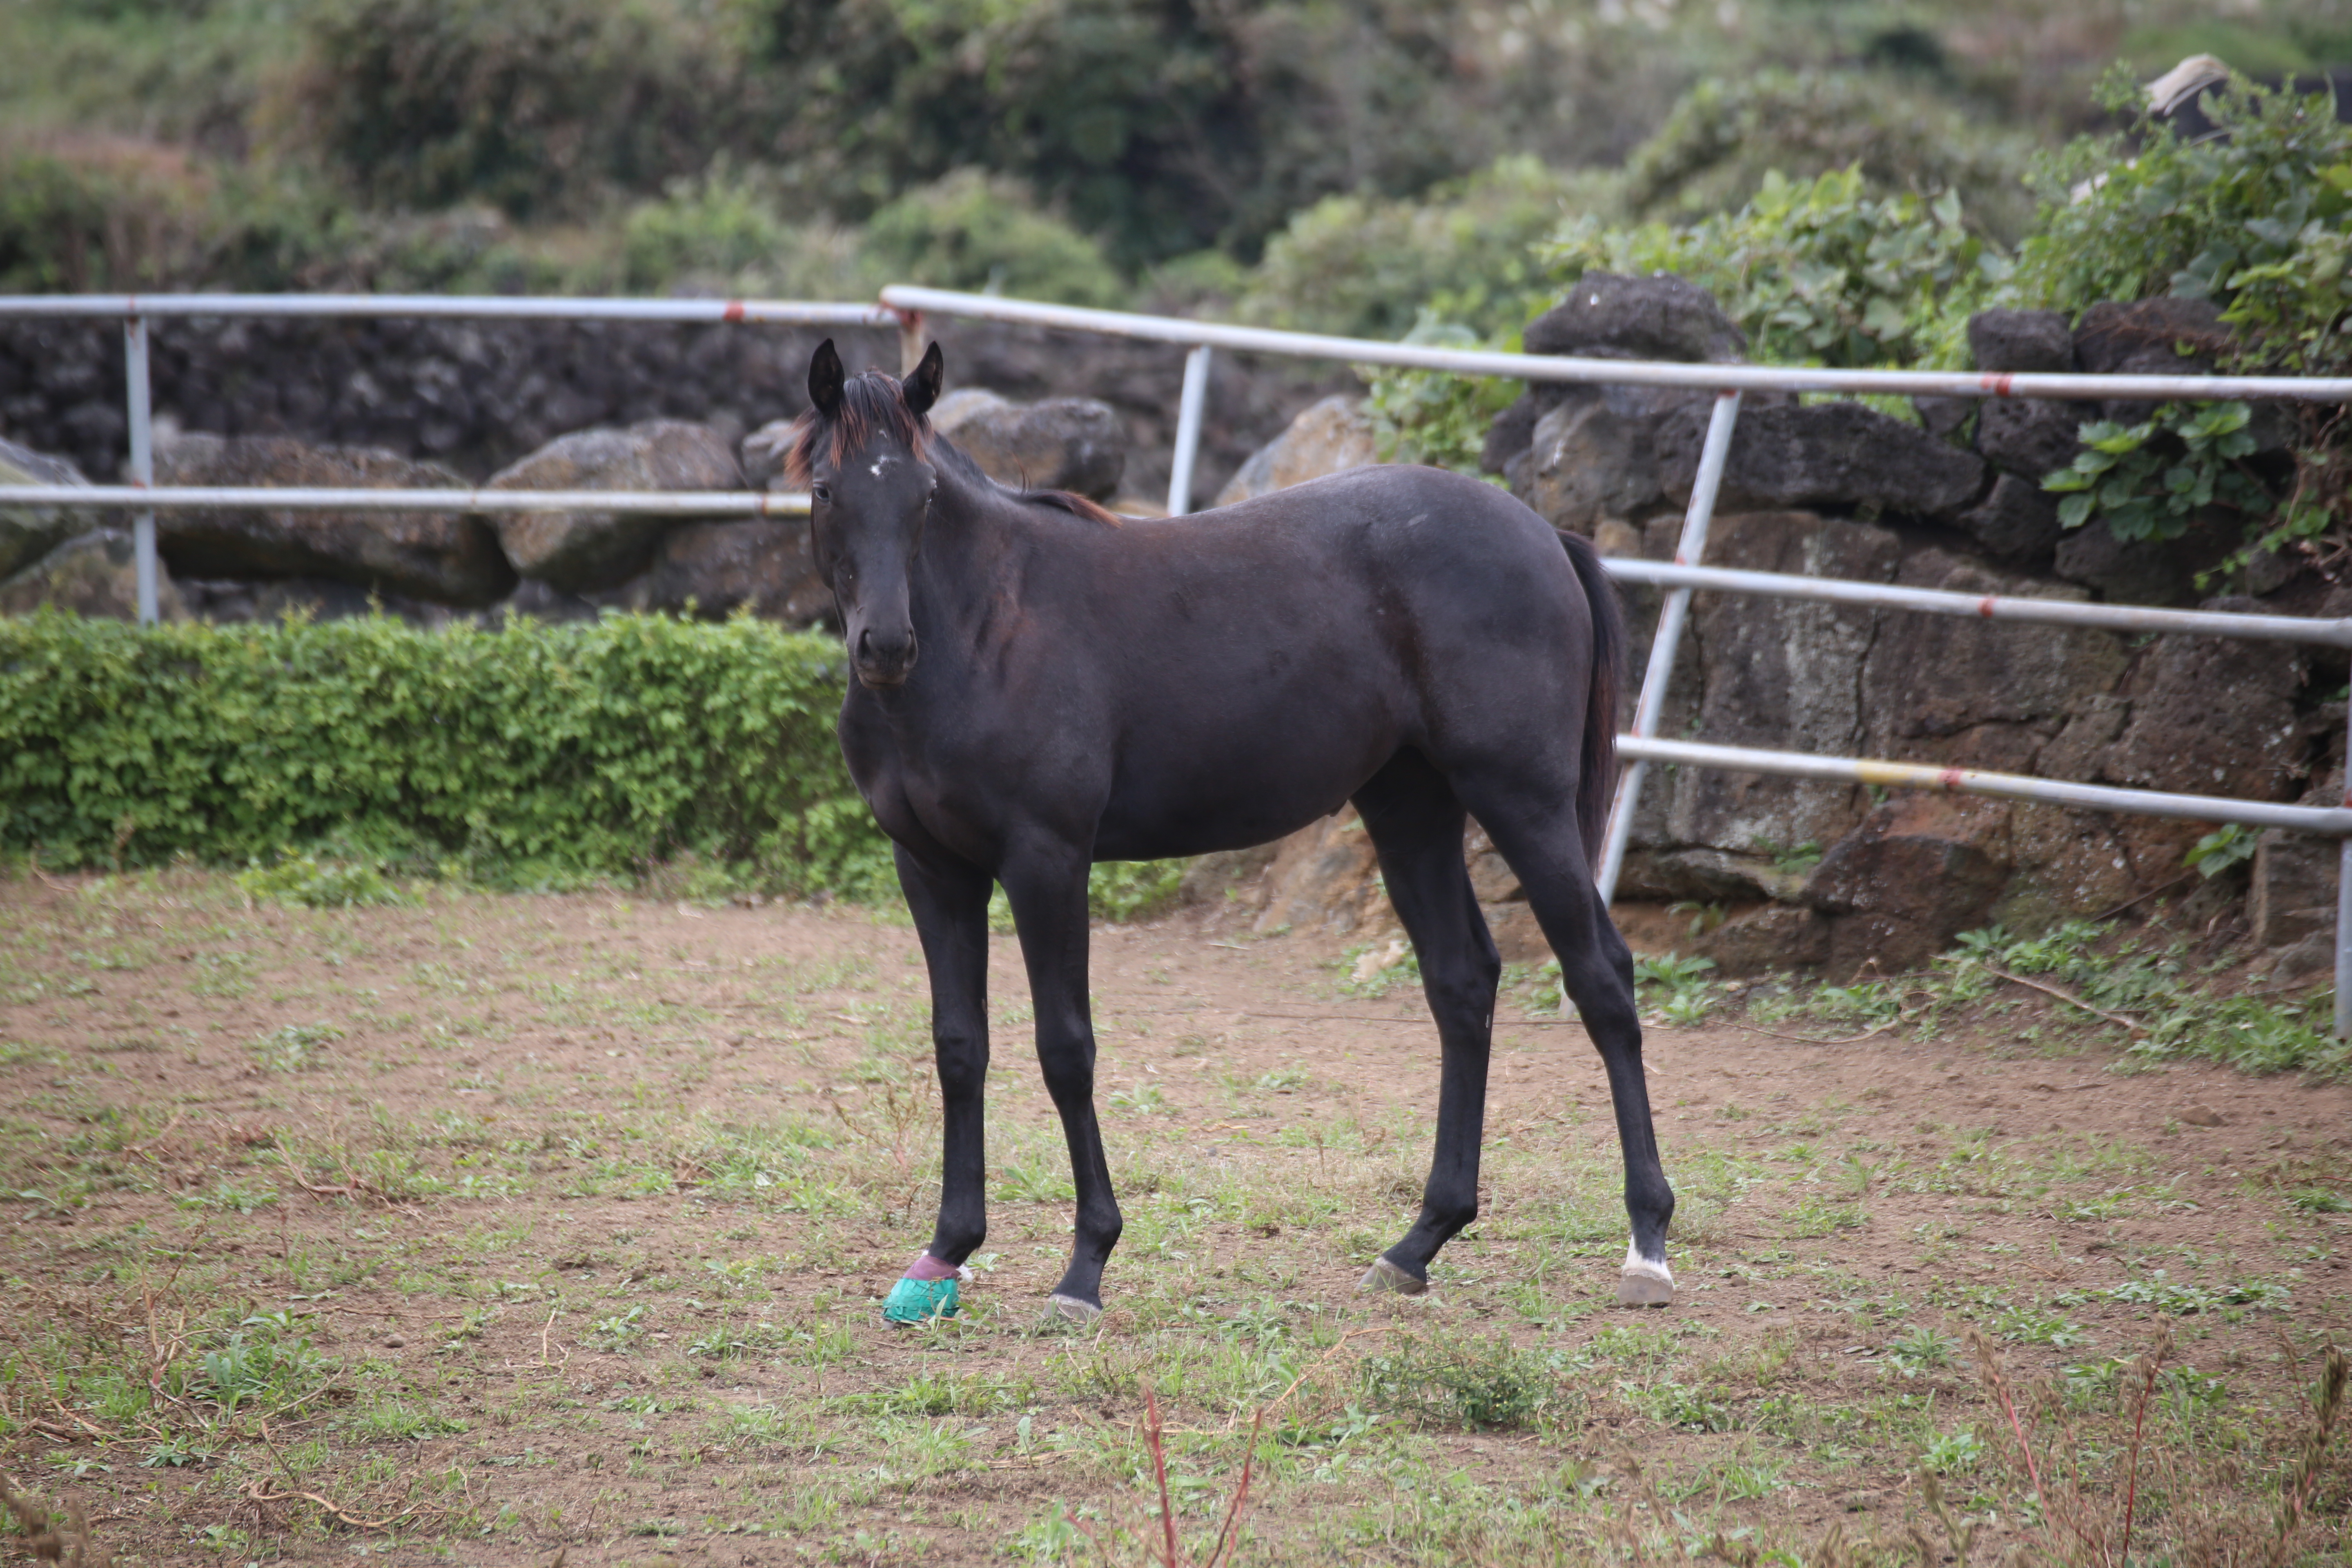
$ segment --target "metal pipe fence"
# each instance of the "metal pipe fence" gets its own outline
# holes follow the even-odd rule
[[[1892,787],[1922,788],[2089,809],[2293,830],[2340,839],[2335,995],[2336,1035],[2352,1039],[2352,786],[2339,808],[2108,787],[2013,774],[1659,739],[1656,734],[1692,594],[1716,591],[2140,634],[2197,635],[2352,648],[2352,622],[1942,592],[1871,583],[1707,568],[1701,562],[1744,390],[2142,401],[2253,399],[2352,402],[2352,378],[2044,374],[1832,370],[1510,354],[1251,328],[892,285],[877,307],[783,301],[565,300],[486,297],[163,295],[0,297],[0,316],[116,318],[124,320],[132,483],[118,487],[0,487],[0,503],[137,509],[141,619],[154,619],[154,510],[205,506],[460,512],[597,510],[680,516],[803,515],[809,498],[798,494],[154,488],[145,321],[152,317],[420,317],[898,326],[904,368],[915,363],[926,312],[1155,341],[1188,348],[1168,510],[1189,512],[1213,349],[1533,381],[1679,387],[1717,394],[1674,562],[1611,559],[1617,578],[1668,589],[1624,755],[1598,879],[1604,900],[1613,892],[1646,771],[1652,762]]]

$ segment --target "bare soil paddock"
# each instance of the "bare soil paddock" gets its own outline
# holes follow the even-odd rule
[[[2121,1561],[2126,1497],[2141,1561],[2341,1561],[2347,1481],[2339,1443],[2308,1457],[2326,1346],[2347,1338],[2347,1089],[2123,1058],[2089,1019],[2019,991],[1937,1032],[1721,1020],[1651,1031],[1648,1059],[1677,1213],[1678,1301],[1661,1312],[1612,1307],[1624,1231],[1605,1089],[1581,1031],[1539,1015],[1522,975],[1498,1014],[1483,1219],[1448,1249],[1425,1300],[1359,1298],[1356,1277],[1408,1221],[1428,1151],[1434,1040],[1411,985],[1367,995],[1333,942],[1247,939],[1197,918],[1097,933],[1099,1093],[1128,1223],[1100,1323],[1082,1334],[1037,1328],[1067,1239],[1066,1164],[1028,1052],[1026,993],[1009,936],[992,963],[992,1233],[961,1319],[924,1330],[886,1328],[879,1298],[928,1235],[935,1156],[923,973],[912,931],[866,910],[423,890],[409,907],[331,910],[252,905],[223,877],[0,882],[0,1472],[86,1518],[89,1541],[121,1563],[767,1563],[1145,1561],[1160,1507],[1142,1397],[1153,1390],[1181,1541],[1206,1557],[1256,1430],[1242,1562],[1864,1561]],[[1991,1398],[1977,1342],[2004,1369],[2017,1420]]]

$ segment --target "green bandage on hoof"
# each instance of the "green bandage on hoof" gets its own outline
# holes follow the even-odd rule
[[[902,1278],[896,1281],[886,1301],[882,1315],[887,1322],[918,1323],[956,1315],[959,1304],[959,1281],[955,1277],[929,1281]]]

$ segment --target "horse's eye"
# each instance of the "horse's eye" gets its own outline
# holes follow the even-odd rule
[[[812,494],[814,500],[818,502],[830,503],[832,496],[829,487],[821,483],[813,486]]]

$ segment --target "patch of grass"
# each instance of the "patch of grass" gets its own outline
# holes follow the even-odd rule
[[[2061,1306],[2079,1306],[2099,1298],[2125,1305],[2144,1307],[2176,1317],[2209,1313],[2229,1308],[2284,1309],[2292,1302],[2292,1293],[2286,1287],[2263,1281],[2242,1281],[2212,1288],[2170,1279],[2165,1269],[2157,1269],[2145,1276],[2095,1293],[2065,1292],[2055,1299]]]
[[[467,1424],[442,1411],[412,1401],[395,1398],[374,1401],[344,1418],[341,1425],[360,1441],[374,1443],[413,1442],[430,1436],[462,1434],[469,1429]]]

